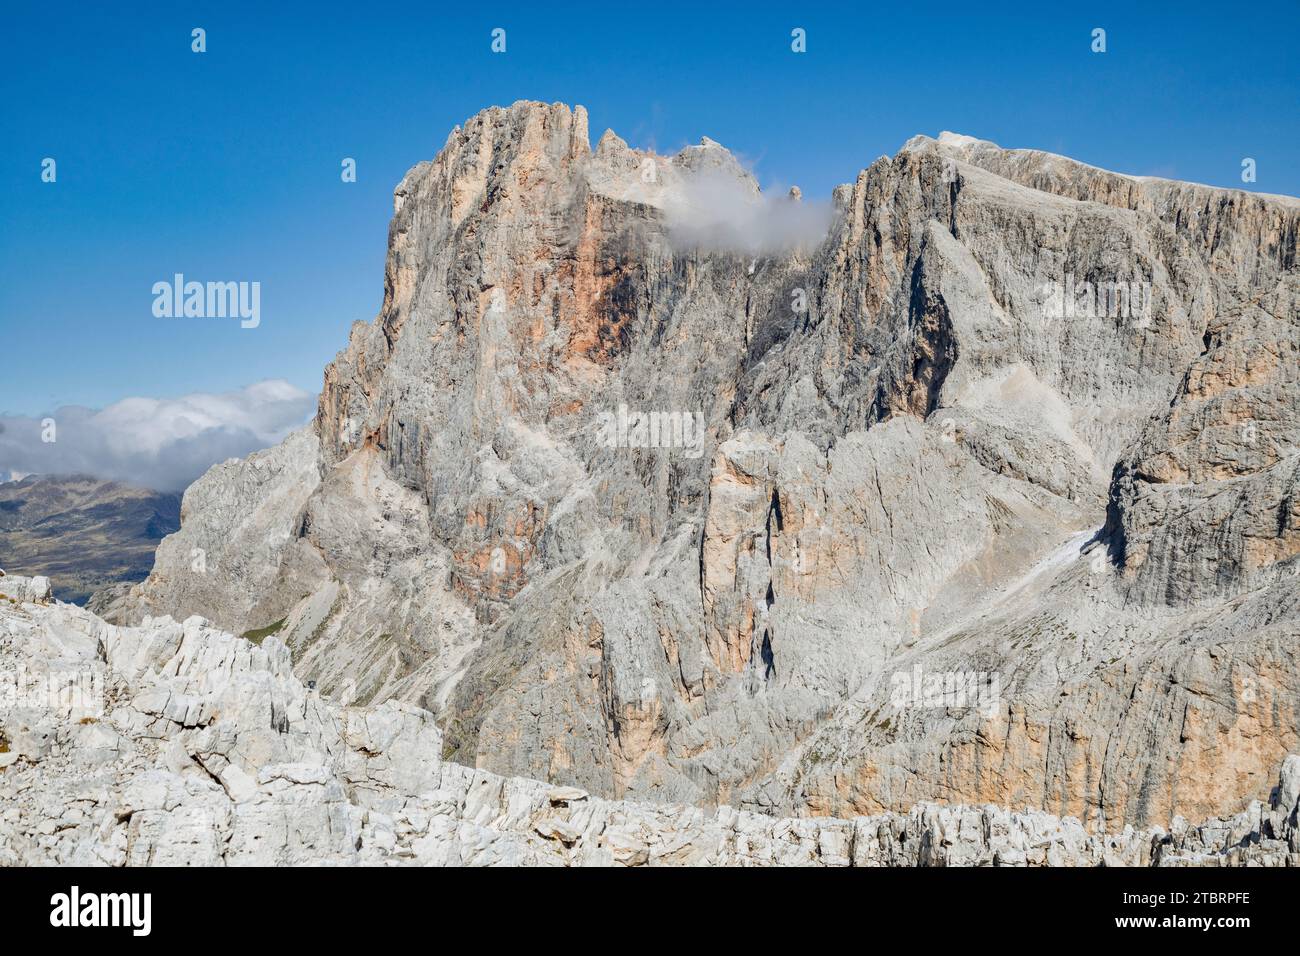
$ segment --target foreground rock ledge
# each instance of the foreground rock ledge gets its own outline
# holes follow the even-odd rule
[[[0,762],[0,865],[302,865],[325,864],[504,865],[771,865],[882,866],[1011,865],[1294,865],[1300,861],[1300,757],[1288,756],[1268,806],[1256,801],[1240,814],[1198,825],[1091,834],[1076,820],[1040,812],[921,803],[909,811],[846,819],[770,817],[726,807],[715,810],[596,799],[580,789],[497,775],[441,760],[442,736],[428,712],[393,700],[374,707],[339,707],[294,677],[287,647],[272,635],[259,645],[213,628],[200,617],[148,619],[139,627],[117,627],[80,608],[50,601],[48,580],[8,577],[0,607]],[[70,683],[80,692],[47,693]]]

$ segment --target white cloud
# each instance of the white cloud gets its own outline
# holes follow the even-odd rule
[[[28,473],[53,474],[79,473],[120,480],[162,490],[181,490],[213,464],[275,444],[306,422],[315,407],[315,396],[282,380],[268,380],[223,394],[195,393],[174,399],[126,398],[101,410],[68,405],[44,417],[0,416],[0,479]],[[52,420],[54,442],[46,441]]]
[[[787,195],[775,196],[759,192],[751,182],[724,171],[707,169],[684,174],[680,186],[665,197],[663,203],[671,237],[680,246],[743,252],[756,255],[780,254],[797,247],[813,248],[824,239],[834,217],[830,203],[812,201],[804,202]]]

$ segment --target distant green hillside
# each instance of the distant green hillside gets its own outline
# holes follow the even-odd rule
[[[57,599],[83,604],[93,591],[110,584],[142,580],[151,570],[158,541],[179,529],[180,494],[159,492],[86,476],[31,476],[21,481],[0,483],[0,567],[9,573],[25,575],[38,574],[49,576]]]

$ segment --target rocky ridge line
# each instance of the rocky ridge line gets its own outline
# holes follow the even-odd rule
[[[50,601],[48,580],[9,577],[0,582],[0,672],[26,674],[24,695],[0,705],[0,865],[583,865],[1066,866],[1295,865],[1300,862],[1300,757],[1288,757],[1272,799],[1225,820],[1106,834],[1088,833],[1078,821],[1037,811],[919,804],[910,811],[846,819],[781,819],[725,807],[715,810],[603,800],[580,789],[503,776],[441,760],[442,735],[427,712],[391,701],[372,707],[339,707],[294,677],[286,646],[272,635],[256,645],[213,628],[201,619],[150,619],[137,628],[112,626],[81,608]],[[30,681],[40,677],[51,688],[71,674],[96,676],[104,695],[66,696],[51,707],[33,706]]]

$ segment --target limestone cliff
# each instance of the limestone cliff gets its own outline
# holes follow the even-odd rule
[[[315,424],[278,448],[215,468],[186,492],[181,531],[164,542],[149,580],[98,605],[115,621],[199,614],[236,633],[276,629],[300,676],[339,698],[415,703],[435,714],[449,759],[500,775],[530,777],[611,797],[811,815],[905,814],[924,801],[1030,806],[1108,832],[1236,813],[1267,797],[1287,754],[1300,749],[1298,377],[1300,201],[1110,173],[1059,157],[956,136],[918,137],[838,189],[824,218],[796,196],[768,198],[726,150],[709,140],[669,158],[631,149],[609,131],[591,149],[585,110],[520,102],[478,114],[396,187],[382,308],[327,368]],[[975,677],[977,701],[925,690]]]
[[[581,789],[500,776],[440,759],[442,736],[428,712],[392,700],[372,707],[342,707],[293,676],[287,646],[271,635],[258,644],[218,631],[201,619],[148,619],[140,627],[115,627],[81,608],[51,601],[48,579],[7,578],[0,606],[0,675],[21,677],[0,685],[0,866],[592,865],[1041,866],[1283,866],[1300,864],[1300,757],[1288,757],[1272,796],[1229,818],[1100,836],[1042,811],[918,804],[907,814],[888,813],[849,819],[782,819],[726,807],[716,810],[602,800]]]

